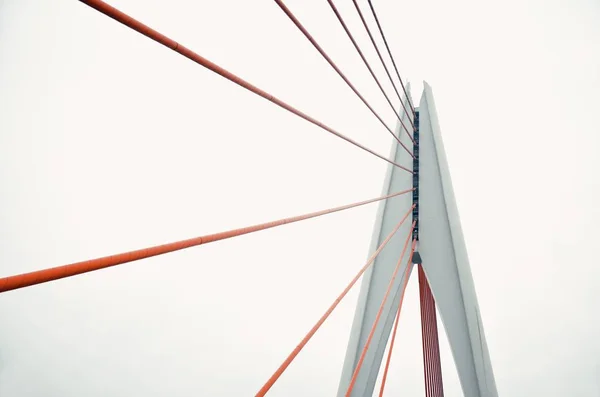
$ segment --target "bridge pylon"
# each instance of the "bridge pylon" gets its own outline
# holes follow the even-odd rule
[[[389,165],[383,188],[384,194],[412,186],[416,188],[415,194],[381,202],[379,206],[369,252],[373,253],[408,207],[417,204],[412,216],[417,223],[412,236],[419,241],[411,265],[405,259],[394,283],[391,298],[386,303],[352,391],[351,397],[372,395],[405,281],[414,266],[420,266],[420,274],[425,377],[427,397],[443,396],[443,391],[437,334],[437,321],[432,307],[437,307],[446,333],[465,397],[497,397],[497,391],[486,340],[447,162],[431,87],[424,81],[424,90],[415,115],[403,114],[404,125],[415,123],[414,142],[401,130],[400,123],[396,129],[404,144],[413,148],[414,161],[395,140],[392,144],[390,160],[405,164],[413,160],[413,175]],[[410,231],[412,222],[405,222],[394,238],[379,255],[363,279],[351,331],[337,397],[345,396],[401,251],[403,242]],[[407,109],[411,108],[404,97]],[[432,306],[425,310],[424,305]],[[410,86],[407,91],[410,96]]]

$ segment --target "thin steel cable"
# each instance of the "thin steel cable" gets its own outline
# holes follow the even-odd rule
[[[401,86],[410,106],[413,113],[415,113],[415,109],[411,101],[399,72],[389,46],[378,18],[371,0],[367,0],[381,35],[395,71],[400,82]]]
[[[429,365],[430,373],[429,375],[431,387],[431,393],[432,397],[437,397],[436,389],[435,376],[435,367],[436,363],[435,352],[433,346],[434,331],[432,325],[431,319],[432,315],[432,309],[430,293],[428,283],[425,283],[424,285],[427,310],[427,315],[426,319],[429,332],[429,339],[428,346],[430,361]]]
[[[403,144],[399,138],[367,101],[363,96],[333,61],[313,37],[284,3],[282,0],[274,0],[275,2],[282,10],[311,43],[314,47],[344,81],[348,86],[358,97],[387,130],[413,159],[415,158],[414,154]]]
[[[384,308],[386,302],[398,272],[412,235],[412,233],[416,223],[414,221],[405,243],[401,254],[393,273],[384,296],[365,344],[358,361],[345,396],[346,397],[350,397],[353,389],[356,383],[357,378],[367,353],[368,349],[373,337]],[[412,258],[416,244],[416,240],[413,240],[409,257],[409,260],[407,264],[407,273],[412,261]],[[405,276],[405,282],[407,281]]]
[[[402,287],[401,294],[397,310],[396,317],[393,329],[385,367],[380,388],[379,397],[383,397],[385,387],[390,364],[396,336],[397,332],[398,324],[400,320],[400,315],[407,284],[411,273],[407,267],[407,273],[405,277],[405,281]],[[412,267],[412,264],[407,265]]]
[[[256,395],[256,397],[263,397],[270,389],[283,373],[324,322],[363,274],[371,265],[375,259],[395,234],[408,217],[414,207],[414,204],[410,209],[377,249],[371,256],[363,267],[334,302],[303,339],[263,386]]]
[[[337,131],[285,102],[269,93],[257,87],[238,76],[221,67],[189,49],[110,5],[100,0],[79,0],[83,3],[145,36],[167,47],[191,60],[254,93],[260,96],[338,137],[367,152],[383,160],[412,174],[411,170],[392,161]]]
[[[332,213],[399,196],[410,192],[415,189],[409,189],[397,193],[351,204],[269,222],[189,239],[118,254],[46,269],[23,274],[0,278],[0,293],[73,276],[110,267],[192,247],[251,233]]]
[[[414,131],[415,127],[411,117],[411,113],[409,113],[405,106],[401,96],[395,84],[384,60],[381,54],[368,25],[360,8],[358,4],[357,0],[353,0],[353,2],[361,20],[364,27],[377,54],[392,85],[392,86],[400,101],[401,105],[409,119]]]
[[[397,117],[401,125],[413,142],[414,143],[412,136],[408,129],[402,120],[402,118],[395,108],[382,86],[375,74],[366,58],[354,38],[341,15],[332,0],[327,0],[331,8],[335,14],[338,20],[360,56],[371,75],[377,84],[380,90],[386,99],[388,103]]]

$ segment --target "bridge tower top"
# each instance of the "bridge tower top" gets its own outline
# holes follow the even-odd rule
[[[364,350],[364,357],[353,387],[352,396],[372,396],[386,345],[403,295],[403,289],[414,265],[419,265],[421,290],[421,305],[429,312],[421,314],[424,333],[424,350],[426,374],[426,395],[435,396],[443,392],[434,304],[439,312],[447,335],[465,397],[497,397],[497,391],[463,236],[431,87],[425,82],[419,106],[411,117],[415,125],[413,149],[412,175],[400,172],[393,166],[388,167],[383,189],[384,194],[410,184],[414,189],[412,196],[380,203],[371,243],[372,252],[391,229],[402,210],[412,205],[413,237],[418,242],[411,263],[403,263],[399,273],[403,276],[396,279],[392,287],[392,299],[383,306],[380,320],[374,330],[372,338],[365,351],[366,344],[385,293],[387,282],[392,276],[402,245],[401,241],[393,241],[378,257],[363,279],[350,337],[337,397],[344,397]],[[390,157],[395,162],[406,163],[410,156],[394,141]],[[406,222],[399,236],[410,232],[410,223]],[[400,138],[410,144],[409,136]]]

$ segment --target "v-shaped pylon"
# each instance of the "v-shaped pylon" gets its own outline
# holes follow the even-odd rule
[[[418,202],[418,210],[412,214],[418,219],[418,244],[414,262],[422,262],[422,267],[430,288],[430,307],[435,302],[445,329],[456,366],[463,392],[466,397],[497,397],[497,392],[461,227],[431,89],[428,84],[424,82],[424,91],[417,111],[419,128],[418,161],[414,165],[415,177],[392,166],[388,167],[384,189],[384,193],[414,185],[419,187],[415,198]],[[345,395],[360,354],[363,348],[394,266],[398,258],[400,244],[389,244],[390,248],[383,251],[363,279],[337,397]],[[403,280],[399,277],[395,285],[395,296],[385,306],[381,320],[378,325],[353,389],[352,396],[371,396],[382,360],[387,340],[391,330]],[[371,246],[372,253],[397,220],[399,215],[413,204],[405,198],[380,203]],[[439,395],[442,386],[439,377],[439,349],[437,355],[438,364],[426,361],[425,365],[434,366],[429,369],[431,378],[429,388]],[[398,163],[405,164],[413,159],[393,142],[391,158]],[[398,240],[405,237],[408,230],[399,229]],[[437,343],[429,342],[427,349],[436,349]],[[413,144],[405,134],[406,145]],[[426,314],[431,321],[431,307]],[[400,274],[405,274],[405,263]],[[437,324],[434,337],[437,338]]]

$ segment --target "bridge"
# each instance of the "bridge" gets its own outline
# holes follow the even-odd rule
[[[438,332],[440,321],[447,335],[464,395],[470,397],[496,397],[497,393],[490,357],[487,348],[482,317],[479,309],[456,204],[431,87],[426,83],[418,105],[412,102],[410,84],[404,84],[371,0],[368,7],[376,22],[377,30],[371,30],[364,16],[365,9],[354,0],[354,6],[393,88],[393,96],[385,90],[333,1],[327,0],[342,28],[397,118],[395,127],[390,127],[347,77],[283,1],[274,0],[283,12],[352,91],[394,139],[388,156],[377,152],[305,112],[218,65],[200,54],[103,1],[97,0],[83,1],[84,4],[251,92],[261,97],[369,155],[387,163],[387,172],[381,196],[276,220],[102,257],[0,278],[0,292],[4,293],[169,253],[286,225],[374,203],[379,205],[368,259],[328,308],[306,333],[254,395],[265,396],[287,370],[293,370],[293,362],[349,292],[361,280],[360,292],[339,385],[338,396],[357,396],[384,395],[405,292],[411,275],[415,272],[419,285],[425,391],[427,397],[444,396]],[[380,34],[385,44],[385,51],[377,46],[373,34]],[[381,372],[383,376],[379,390],[375,390],[376,381]],[[399,106],[393,105],[397,98]]]

